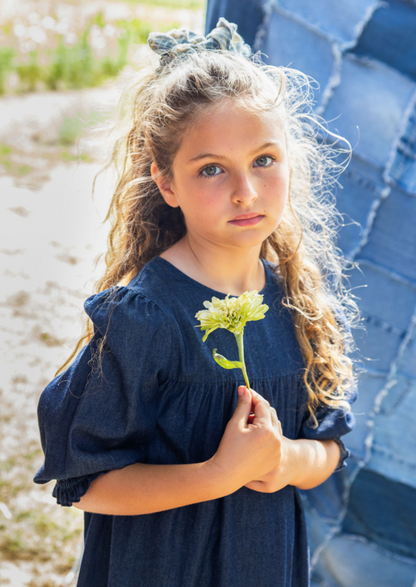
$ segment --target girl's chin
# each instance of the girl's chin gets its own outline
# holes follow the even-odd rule
[[[263,231],[255,235],[251,234],[240,235],[236,238],[229,239],[228,246],[234,246],[238,248],[251,249],[256,248],[260,248],[264,241],[269,237],[271,233],[266,233]]]

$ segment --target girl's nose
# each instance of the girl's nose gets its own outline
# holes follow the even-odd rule
[[[233,202],[241,204],[249,204],[256,199],[258,195],[255,187],[249,177],[245,173],[241,173],[236,177],[232,196]]]

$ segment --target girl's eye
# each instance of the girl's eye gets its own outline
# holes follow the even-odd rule
[[[259,162],[258,167],[268,167],[272,164],[267,162],[268,159],[272,161],[274,161],[274,159],[270,156],[262,156],[258,158],[257,157],[256,162]]]
[[[204,177],[212,177],[218,175],[218,173],[215,173],[216,168],[217,170],[220,169],[217,165],[209,165],[202,170],[200,174]]]
[[[203,177],[214,177],[221,174],[215,171],[218,170],[221,172],[221,168],[218,165],[211,164],[204,168],[200,173]],[[274,160],[274,158],[270,156],[262,156],[256,159],[257,165],[254,166],[258,167],[270,167]],[[270,162],[267,161],[270,160]]]

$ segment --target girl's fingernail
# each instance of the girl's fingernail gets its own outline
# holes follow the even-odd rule
[[[243,386],[239,386],[241,387],[238,387],[238,393],[241,397],[242,394],[243,396],[245,392],[245,388]]]

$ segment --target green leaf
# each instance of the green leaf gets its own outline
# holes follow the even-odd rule
[[[216,350],[218,349],[214,349],[213,352],[213,357],[216,362],[222,367],[226,369],[233,369],[238,368],[242,369],[244,366],[243,362],[237,361],[230,361],[223,356],[217,353]]]

